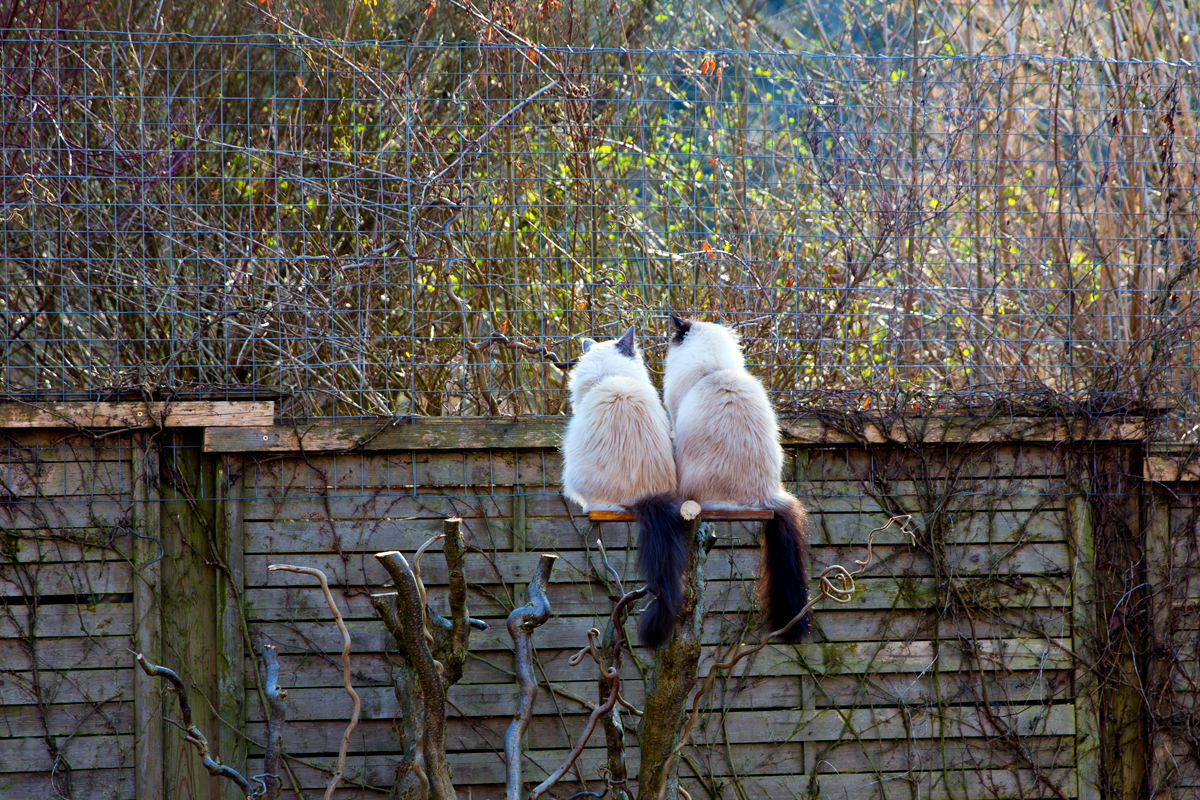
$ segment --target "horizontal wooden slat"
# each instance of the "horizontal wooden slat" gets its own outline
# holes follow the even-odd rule
[[[11,531],[10,539],[13,549],[11,554],[15,561],[30,565],[45,565],[53,563],[74,563],[88,561],[125,561],[131,557],[134,549],[132,531],[93,528],[73,529],[60,528],[51,530]]]
[[[795,794],[756,794],[751,796],[772,797],[804,796],[810,789],[804,770],[804,745],[795,742],[767,747],[757,744],[705,748],[705,762],[711,776],[741,775],[747,780],[761,781],[768,776],[782,776]],[[1031,790],[1037,785],[1030,771],[1009,769],[975,770],[971,772],[932,770],[923,777],[907,773],[892,773],[891,780],[910,777],[929,784],[932,791],[945,776],[950,776],[958,797],[1056,797],[1055,792],[1047,790],[1044,795]],[[460,792],[468,785],[493,784],[505,776],[501,752],[450,752],[447,757]],[[351,777],[376,786],[388,786],[393,780],[397,755],[374,754],[347,758],[347,772]],[[819,797],[825,797],[826,786],[845,787],[852,786],[860,792],[859,797],[878,797],[880,780],[889,780],[888,773],[850,773],[846,775],[829,774],[821,776]],[[524,773],[531,780],[539,780],[560,764],[566,755],[566,750],[532,750],[527,752]],[[586,748],[578,762],[582,775],[596,776],[604,762],[604,751],[598,748]],[[322,772],[300,766],[296,771],[303,788],[322,789],[328,781],[321,782]],[[1072,780],[1071,770],[1051,770],[1046,775],[1066,784]],[[992,779],[994,787],[1007,789],[996,796],[971,777]],[[639,762],[637,750],[626,753],[631,774],[636,775]],[[884,796],[891,797],[898,788],[909,788],[908,780],[890,787]],[[1021,787],[1012,780],[1018,775],[1025,780],[1023,793],[1009,793]],[[249,763],[252,771],[260,768],[261,758],[252,758]],[[970,785],[976,790],[969,795],[960,792]],[[924,799],[930,796],[929,789],[923,789],[920,796]],[[331,763],[332,759],[316,758],[317,763]],[[1071,785],[1068,796],[1075,795]],[[736,768],[731,770],[730,757]]]
[[[884,771],[941,769],[943,754],[951,764],[973,764],[978,767],[1001,767],[1011,765],[1014,753],[984,737],[962,739],[876,738],[869,728],[863,741],[847,741],[845,737],[807,747],[805,772],[821,774]],[[724,742],[723,729],[733,729],[730,744],[778,745],[789,740],[798,721],[792,712],[770,712],[761,726],[753,726],[753,711],[734,711],[727,713],[703,713],[696,724],[693,751],[702,752],[708,749],[704,742]],[[451,752],[485,752],[502,748],[505,732],[512,715],[500,717],[449,718],[447,722],[447,750]],[[343,719],[290,725],[284,746],[287,752],[305,757],[326,756],[337,752],[346,726]],[[529,750],[568,750],[583,719],[577,715],[567,718],[567,729],[556,716],[534,718],[526,745]],[[1041,767],[1070,766],[1075,757],[1073,743],[1068,737],[1035,735],[1019,739],[1025,754]],[[396,752],[395,729],[391,719],[369,719],[361,722],[351,741],[351,752]],[[249,725],[246,734],[256,742],[265,740],[266,723],[256,722]],[[589,751],[604,747],[603,737],[596,737],[587,744]],[[631,730],[629,753],[636,753],[636,734]],[[1000,724],[1008,721],[1003,707],[995,721]],[[253,755],[261,755],[261,748],[250,747]],[[789,713],[793,715],[792,726],[785,724]]]
[[[24,500],[0,504],[0,530],[28,530],[51,531],[62,529],[70,529],[127,526],[136,527],[135,508],[131,498],[124,499],[99,496],[94,499],[86,496],[51,500],[32,501]]]
[[[82,669],[68,670],[64,668],[56,672],[48,670],[39,673],[36,693],[44,704],[69,704],[132,701],[133,669]],[[28,705],[35,702],[35,686],[32,672],[6,672],[0,679],[0,705]]]
[[[48,734],[53,737],[86,735],[133,733],[133,709],[130,703],[115,702],[100,706],[93,704],[69,704],[40,707],[33,705],[0,705],[0,739],[7,738],[43,737]]]
[[[35,640],[34,649],[39,667],[46,674],[56,673],[71,674],[77,671],[121,667],[131,664],[131,656],[126,649],[132,647],[132,638],[124,635],[104,635],[91,637],[53,638],[40,638]],[[0,662],[6,670],[27,671],[32,669],[28,648],[23,640],[0,638]]]
[[[62,755],[72,768],[87,770],[133,764],[133,737],[129,735],[99,735],[95,736],[75,736],[61,742]],[[30,772],[40,770],[49,770],[54,761],[44,740],[27,738],[13,740],[4,745],[4,758],[0,759],[0,772]]]
[[[442,515],[411,519],[400,515],[388,519],[355,517],[348,519],[275,519],[245,522],[246,553],[323,550],[378,552],[395,549],[410,553],[442,531]],[[949,536],[947,544],[1038,542],[1061,542],[1066,540],[1066,517],[1062,511],[1000,511],[993,513],[952,513],[942,518]],[[579,550],[593,547],[596,536],[585,518],[526,516],[524,546],[530,550]],[[886,524],[889,516],[879,513],[810,513],[809,533],[812,544],[865,546],[868,532]],[[511,520],[506,509],[486,519],[464,515],[462,528],[467,544],[487,550],[511,548]],[[732,538],[751,543],[757,541],[761,523],[717,523],[713,527],[720,547]],[[615,551],[632,545],[631,527],[623,523],[604,524],[600,531],[607,547]],[[876,534],[875,543],[882,545],[905,545],[910,541],[898,524]],[[314,500],[292,507],[308,517],[325,516],[325,502]],[[907,526],[917,534],[927,527],[924,516],[914,516]]]
[[[0,495],[8,501],[19,499],[85,496],[113,497],[132,496],[132,465],[126,461],[106,461],[92,462],[85,459],[74,462],[0,462]]]
[[[375,452],[400,450],[445,449],[451,450],[478,449],[556,448],[561,443],[565,420],[517,422],[498,422],[450,419],[436,420],[426,419],[396,424],[383,420],[374,424],[348,425],[321,425],[300,429],[282,426],[249,428],[210,427],[205,432],[204,447],[207,452],[317,452],[358,451]]]
[[[304,452],[413,450],[420,449],[488,449],[555,448],[560,444],[565,426],[565,419],[510,422],[485,421],[466,419],[422,419],[395,424],[387,419],[371,424],[313,426],[303,429],[282,426],[244,427],[209,427],[205,434],[205,450],[212,452]],[[1067,420],[1052,418],[990,418],[986,420],[952,419],[930,417],[903,420],[884,430],[868,422],[859,433],[840,430],[819,420],[797,420],[780,426],[785,444],[819,445],[991,443],[996,441],[1058,443],[1072,440],[1137,441],[1144,437],[1143,421],[1132,418],[1102,418],[1095,420]]]
[[[4,403],[0,404],[0,428],[119,428],[239,426],[265,426],[274,423],[274,401],[187,401],[153,402],[128,401],[117,402]]]
[[[38,638],[37,647],[45,646],[52,640],[73,637],[125,636],[131,632],[133,611],[132,604],[108,603],[94,605],[72,604],[39,605],[34,616],[28,606],[9,606],[0,617],[0,639],[32,635]],[[31,632],[28,628],[30,619],[34,619],[36,624]]]
[[[134,769],[130,766],[126,768],[86,769],[70,769],[70,787],[76,798],[96,798],[106,800],[134,800]],[[61,784],[56,785],[55,780],[61,780],[62,776],[53,776],[49,770],[49,762],[42,765],[43,771],[27,773],[0,774],[0,797],[15,800],[28,800],[56,798],[61,797]],[[132,755],[125,762],[132,765]]]
[[[128,562],[108,561],[89,561],[70,564],[55,563],[31,565],[30,572],[34,578],[37,587],[24,586],[23,576],[14,575],[12,570],[0,571],[0,597],[24,597],[32,594],[43,595],[73,595],[122,594],[131,592],[133,587],[132,568]]]
[[[270,564],[286,563],[323,569],[333,585],[382,587],[390,579],[372,554],[265,553],[246,556],[245,580],[248,587],[302,585],[293,574],[268,571]],[[1039,573],[1064,571],[1058,558],[1063,545],[1050,543],[1025,545],[1012,548],[1003,545],[945,547],[943,555],[951,576],[965,579],[983,575],[1029,574],[1034,579]],[[485,557],[475,553],[464,562],[468,582],[477,585],[527,583],[537,562],[538,554],[501,552]],[[759,552],[747,548],[711,550],[705,566],[705,574],[712,580],[754,577],[758,566]],[[604,574],[598,552],[588,554],[578,551],[560,553],[552,583],[576,582]],[[436,557],[422,560],[422,575],[429,586],[443,585],[446,580],[446,564]],[[618,573],[633,578],[636,553],[617,551],[609,553],[609,560]],[[849,568],[854,567],[851,558],[863,558],[866,549],[833,548],[828,561],[839,560]],[[866,576],[873,579],[888,573],[890,565],[884,563]],[[907,565],[910,551],[893,550],[899,562]],[[1027,587],[1014,583],[1009,594],[1027,595]],[[814,561],[813,572],[828,557],[820,553]],[[864,581],[856,595],[866,591],[871,582]],[[921,581],[914,575],[914,592]],[[990,597],[998,594],[994,589],[987,592]],[[825,548],[813,548],[815,554]],[[890,550],[881,548],[886,556]]]
[[[1194,454],[1189,453],[1178,456],[1160,455],[1147,456],[1143,461],[1143,475],[1148,480],[1167,483],[1180,482],[1200,481],[1200,460],[1197,460]]]

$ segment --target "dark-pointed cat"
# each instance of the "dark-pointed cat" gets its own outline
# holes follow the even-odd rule
[[[632,327],[619,339],[598,344],[589,339],[583,340],[584,353],[569,373],[569,387],[573,412],[563,441],[563,493],[587,510],[618,507],[632,510],[639,527],[637,550],[639,573],[654,597],[639,619],[639,633],[642,643],[655,649],[665,643],[673,630],[682,601],[686,553],[680,521],[669,420],[637,348]]]
[[[759,576],[759,596],[771,630],[778,630],[799,614],[809,600],[805,562],[807,515],[799,501],[785,491],[780,480],[783,456],[776,417],[763,385],[746,370],[737,333],[720,324],[673,318],[673,333],[665,362],[664,399],[673,423],[679,497],[699,502],[705,509],[735,506],[754,506],[774,509],[775,517],[765,525]],[[783,638],[794,641],[806,634],[811,624],[811,612],[793,626]]]

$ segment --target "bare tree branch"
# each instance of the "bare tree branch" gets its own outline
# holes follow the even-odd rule
[[[558,782],[574,764],[585,747],[595,729],[597,722],[615,706],[618,700],[620,683],[619,676],[621,642],[623,641],[623,626],[620,621],[621,615],[629,604],[645,595],[649,592],[645,586],[622,595],[611,615],[614,632],[615,646],[613,650],[615,657],[613,663],[610,667],[601,666],[602,671],[609,680],[611,687],[608,699],[604,704],[593,710],[583,732],[565,761],[545,780],[532,790],[528,800],[537,800]]]
[[[236,784],[249,797],[258,794],[252,791],[249,781],[234,769],[224,764],[211,756],[207,739],[194,724],[191,710],[184,684],[180,677],[171,669],[153,664],[144,658],[143,654],[132,651],[138,664],[147,675],[166,679],[178,696],[182,721],[180,727],[185,731],[185,740],[193,745],[201,756],[203,765],[210,775],[225,778]]]
[[[266,645],[263,651],[263,659],[266,669],[264,690],[269,703],[269,718],[263,766],[263,779],[267,786],[265,794],[266,800],[277,800],[282,790],[282,779],[278,776],[282,747],[282,731],[286,718],[286,708],[283,701],[287,694],[278,685],[279,668],[277,650],[274,646]]]
[[[361,709],[361,700],[351,684],[351,666],[350,661],[351,639],[347,627],[330,591],[326,575],[319,569],[289,565],[268,565],[268,571],[286,571],[309,575],[318,579],[329,607],[343,638],[342,660],[343,664],[344,688],[354,704],[351,718],[343,735],[336,769],[326,789],[325,800],[329,800],[344,776],[346,758],[351,736],[358,723]]]
[[[551,615],[551,608],[545,593],[547,584],[558,556],[550,554],[542,554],[532,581],[528,585],[529,603],[512,611],[507,620],[508,631],[515,644],[515,663],[519,689],[517,712],[505,735],[506,787],[506,800],[520,800],[522,756],[522,740],[530,722],[538,690],[537,678],[534,672],[532,648],[532,631],[546,622]]]

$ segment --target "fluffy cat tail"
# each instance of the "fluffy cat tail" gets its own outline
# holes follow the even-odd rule
[[[801,503],[793,496],[781,492],[769,505],[775,510],[775,518],[765,524],[759,573],[759,600],[766,613],[769,630],[779,630],[797,615],[809,601],[806,560],[807,542],[807,515]],[[798,642],[810,632],[812,616],[811,610],[781,637],[782,641]]]
[[[640,616],[638,628],[642,644],[653,649],[661,647],[669,638],[674,628],[683,600],[683,573],[686,566],[686,550],[679,513],[680,499],[667,493],[646,496],[631,506],[639,527],[637,546],[637,560],[640,576],[654,597]]]

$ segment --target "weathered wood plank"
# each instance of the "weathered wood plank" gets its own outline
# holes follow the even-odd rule
[[[134,800],[134,776],[132,768],[110,768],[93,770],[75,769],[70,770],[71,788],[76,798],[102,798],[106,800]],[[54,776],[48,771],[39,772],[0,774],[0,797],[24,800],[31,798],[52,798],[61,797],[61,785],[56,785]]]
[[[1146,456],[1143,461],[1143,475],[1148,481],[1168,483],[1195,481],[1200,481],[1200,460],[1196,460],[1194,453],[1175,457],[1167,455],[1160,455]]]
[[[210,427],[206,430],[204,447],[207,452],[327,452],[419,450],[451,450],[557,448],[561,442],[566,420],[507,422],[481,421],[465,419],[423,419],[395,424],[387,420],[373,424],[351,425],[319,425],[302,429],[282,426],[265,426],[253,428]]]
[[[187,401],[153,402],[128,401],[121,402],[0,403],[0,428],[168,428],[226,426],[268,426],[274,422],[274,401]]]
[[[136,538],[130,533],[113,529],[58,529],[54,531],[11,531],[7,535],[12,546],[11,554],[16,562],[28,564],[74,563],[89,561],[125,561],[131,558]]]
[[[43,499],[83,495],[119,498],[132,495],[132,466],[128,461],[24,462],[0,462],[0,495],[6,501],[32,498]]]
[[[9,606],[0,617],[0,639],[32,635],[41,639],[58,639],[72,637],[129,636],[132,631],[132,605],[127,603],[103,603],[95,605],[77,604],[48,604],[39,606],[36,615],[31,615],[29,606]],[[35,622],[33,630],[28,630],[31,618]],[[45,645],[45,641],[39,641],[38,646]]]
[[[1074,596],[1071,613],[1073,626],[1072,651],[1077,654],[1076,674],[1076,747],[1078,791],[1081,800],[1099,800],[1102,796],[1102,780],[1099,703],[1096,680],[1090,666],[1095,660],[1092,637],[1099,623],[1095,618],[1095,546],[1093,536],[1090,504],[1084,491],[1069,504],[1068,511],[1070,523],[1072,554],[1072,585]]]
[[[894,705],[900,702],[925,704],[940,696],[945,703],[973,702],[986,694],[989,701],[1023,704],[1071,699],[1070,671],[1060,670],[959,672],[943,671],[936,674],[882,673],[863,678],[862,674],[808,676],[795,661],[781,666],[782,657],[771,657],[767,668],[744,671],[738,678],[718,681],[715,703],[719,705],[727,684],[729,694],[743,693],[750,685],[774,684],[769,693],[781,699],[775,705],[786,707],[848,707],[856,705]],[[280,656],[282,684],[289,688],[340,688],[342,679],[340,660],[320,654],[286,653]],[[511,652],[489,652],[469,661],[461,686],[480,684],[510,684],[513,679],[513,662]],[[585,695],[594,699],[595,689],[586,689],[589,670],[583,666],[570,666],[569,659],[577,650],[539,649],[539,674],[558,685],[581,680]],[[363,653],[353,656],[355,686],[391,687],[389,657],[382,653]],[[625,663],[622,668],[622,680],[640,684],[643,679],[635,664]],[[638,647],[639,659],[647,654]],[[713,648],[704,650],[708,659]]]
[[[1004,545],[948,547],[943,555],[953,572],[950,578],[966,580],[995,573],[1010,575],[1028,574],[1033,579],[1048,571],[1062,572],[1061,545],[1040,543],[1005,549]],[[321,569],[327,573],[331,585],[356,587],[385,585],[389,577],[369,553],[348,553],[343,556],[326,553],[286,553],[287,562]],[[466,560],[467,581],[477,586],[520,583],[528,579],[538,554],[501,552],[486,558],[475,556]],[[709,556],[709,574],[715,579],[752,578],[756,573],[759,557],[757,550],[740,549],[714,549]],[[603,568],[598,556],[577,551],[561,553],[552,583],[568,583],[588,580]],[[247,555],[245,577],[247,587],[287,586],[295,582],[285,574],[267,571],[270,563],[280,563],[284,553]],[[633,579],[636,554],[625,551],[610,552],[609,560],[618,572]],[[422,567],[429,586],[444,585],[447,579],[445,564],[430,558]],[[987,596],[1030,595],[1025,585],[1003,586],[998,584],[986,590]],[[865,594],[879,579],[872,573],[856,587],[855,596]],[[849,555],[861,558],[861,551],[833,548],[831,560]],[[907,564],[899,559],[917,559],[906,551],[898,551],[898,563]],[[890,570],[890,565],[885,561],[876,569],[883,574]],[[923,586],[919,576],[913,575],[912,589]]]
[[[127,649],[133,645],[132,636],[111,634],[97,637],[49,638],[35,640],[35,651],[39,669],[67,674],[75,670],[100,669],[124,667],[129,656]],[[0,662],[5,668],[14,672],[32,670],[30,655],[23,640],[0,638]]]
[[[76,736],[62,742],[63,755],[72,766],[83,770],[100,769],[129,764],[133,746],[133,736],[101,735],[97,736]],[[53,762],[44,740],[26,738],[13,740],[5,745],[5,758],[0,761],[0,770],[7,772],[29,772],[49,769]]]
[[[1052,798],[1061,796],[1050,787],[1037,791],[1039,784],[1031,770],[1010,768],[997,770],[933,771],[913,777],[909,772],[830,774],[820,776],[818,797],[859,798],[896,798],[896,789],[910,790],[910,778],[916,783],[922,800],[949,800],[953,798]],[[813,790],[803,769],[802,745],[794,743],[764,749],[760,744],[705,748],[705,763],[712,777],[740,776],[742,784],[752,797],[803,797]],[[492,784],[505,775],[500,753],[471,752],[447,754],[458,787]],[[346,759],[349,777],[377,786],[388,786],[394,776],[396,755],[377,754]],[[566,750],[532,750],[527,753],[525,774],[535,781],[555,769],[565,756]],[[328,774],[299,765],[296,772],[304,789],[320,790],[327,784]],[[579,760],[581,773],[595,777],[605,760],[601,749],[587,748]],[[1044,775],[1056,787],[1063,786],[1067,797],[1074,797],[1074,771],[1067,769],[1048,769]],[[631,774],[637,774],[639,761],[636,749],[627,752]],[[251,760],[252,770],[261,764],[261,759]],[[737,766],[736,770],[729,768],[729,755]],[[331,763],[332,758],[319,758],[318,762]],[[721,796],[735,798],[733,793]]]
[[[561,475],[561,457],[554,451],[503,451],[471,450],[467,451],[421,451],[390,454],[351,454],[331,455],[309,454],[304,457],[286,457],[260,462],[248,462],[246,478],[247,494],[275,497],[332,495],[338,493],[362,496],[377,494],[413,494],[415,490],[428,492],[431,487],[474,487],[473,492],[480,495],[479,486],[509,486],[517,484],[535,487],[558,483]]]
[[[0,705],[27,705],[36,703],[34,693],[40,693],[42,701],[47,704],[64,704],[126,702],[133,700],[133,674],[131,669],[84,669],[54,672],[48,670],[38,676],[40,690],[35,690],[32,672],[6,672],[0,683]]]
[[[66,429],[0,429],[0,461],[7,463],[20,463],[128,461],[131,457],[131,433],[114,433],[97,440],[95,436]]]
[[[908,482],[932,481],[952,484],[964,480],[1040,479],[1061,479],[1066,476],[1063,454],[1054,448],[1037,444],[1003,444],[980,449],[951,446],[937,446],[916,452],[889,448],[792,448],[787,451],[782,475],[802,485],[809,481],[866,481],[882,494],[893,493],[892,486]]]
[[[57,563],[31,565],[30,569],[36,580],[36,591],[39,596],[68,595],[98,595],[127,594],[133,591],[133,569],[127,562],[107,561],[89,561],[72,564]],[[18,576],[13,574],[11,570],[2,570],[0,574],[0,597],[25,597],[27,593]]]
[[[1039,442],[1056,444],[1071,441],[1140,441],[1145,435],[1145,424],[1140,418],[1106,417],[1094,419],[1074,419],[1027,417],[949,418],[930,416],[903,418],[882,426],[867,421],[858,431],[848,427],[836,427],[814,420],[799,420],[782,426],[785,441],[813,445],[843,444],[856,445],[871,444],[888,445],[918,443],[929,445],[943,443]]]
[[[322,501],[306,501],[308,506],[292,505],[301,513],[315,518],[258,520],[245,523],[247,553],[333,550],[378,552],[393,549],[411,552],[440,531],[442,516],[431,515],[413,518],[397,513],[388,518],[358,516],[347,519],[323,519],[327,509]],[[1062,542],[1068,539],[1065,512],[1044,510],[969,514],[961,511],[945,517],[952,544],[1036,542]],[[525,521],[526,547],[531,550],[577,550],[590,548],[595,535],[584,517],[551,517],[526,514]],[[889,516],[879,513],[809,513],[810,542],[817,545],[865,545],[868,531],[886,524]],[[468,544],[487,550],[508,548],[510,540],[509,498],[492,498],[487,518],[465,514],[463,529]],[[730,539],[750,543],[758,540],[759,523],[717,523],[713,530],[723,544]],[[631,526],[621,523],[604,525],[601,531],[607,546],[616,551],[632,546]],[[880,545],[902,545],[910,541],[897,525],[875,535]],[[908,526],[917,533],[926,527],[924,515],[915,516]],[[528,495],[526,511],[536,495]],[[413,510],[410,506],[393,511]],[[338,511],[336,504],[327,510]]]
[[[791,655],[791,659],[818,673],[841,670],[858,673],[875,669],[882,672],[919,671],[930,666],[935,654],[932,642],[901,642],[880,644],[876,642],[833,642],[800,645]],[[250,625],[252,633],[278,645],[283,652],[317,651],[334,654],[340,650],[341,639],[333,625],[323,625],[262,622]],[[1003,662],[1010,669],[1025,669],[1028,652],[1045,653],[1059,639],[1005,639],[976,642],[980,660]],[[585,617],[552,620],[539,629],[539,649],[577,648],[586,641],[586,632],[597,620]],[[382,626],[374,622],[348,621],[347,625],[352,639],[352,653],[382,652],[391,645]],[[496,629],[501,620],[493,620],[495,624],[490,631],[473,633],[472,649],[482,655],[489,651],[509,651],[512,642]],[[943,643],[938,661],[939,669],[951,671],[965,658],[970,662],[970,654],[962,654],[959,642]],[[705,627],[704,644],[715,645],[721,642],[720,629]],[[1057,669],[1069,648],[1060,654],[1050,653],[1046,669]],[[980,668],[987,669],[996,665],[981,664]]]
[[[915,605],[922,619],[942,612],[938,581],[931,579],[896,578],[862,578],[865,590],[855,602],[844,607],[824,600],[816,609],[821,625],[832,619],[834,626],[850,626],[846,620],[894,614],[902,620]],[[975,620],[981,630],[990,629],[991,623],[999,617],[1039,632],[1069,605],[1068,581],[1050,582],[1038,575],[1032,579],[1034,592],[995,597],[995,586],[989,592],[993,608]],[[250,621],[289,621],[300,624],[328,624],[332,619],[319,589],[308,588],[256,587],[246,591],[247,617]],[[609,600],[599,584],[563,584],[551,584],[546,591],[558,618],[582,617],[598,622]],[[706,607],[718,613],[742,615],[758,608],[755,583],[747,580],[712,580],[705,587]],[[512,607],[511,598],[501,603],[499,598],[506,595],[504,586],[474,586],[470,596],[471,614],[482,619],[503,619]],[[338,598],[347,619],[369,622],[377,618],[364,593],[355,593]],[[444,587],[428,584],[431,605],[436,609],[445,610]],[[960,588],[970,591],[973,585],[970,581]]]
[[[852,742],[836,739],[808,748],[806,773],[829,774],[911,769],[919,772],[942,768],[941,756],[946,755],[950,764],[972,764],[980,768],[1011,766],[1016,755],[995,738],[990,738],[938,740],[917,738],[881,739]],[[731,721],[739,740],[731,744],[777,745],[788,741],[793,729],[783,727],[777,719],[757,730],[741,721],[755,712],[735,711],[726,716],[704,714],[697,723],[694,750],[702,752],[711,747],[723,747],[723,727]],[[503,747],[503,736],[510,717],[480,717],[469,720],[454,718],[447,720],[447,749],[451,752],[483,752]],[[304,722],[293,727],[289,741],[291,751],[313,754],[337,753],[345,726],[343,721]],[[1071,741],[1061,736],[1022,736],[1023,759],[1030,758],[1040,768],[1069,766],[1074,753]],[[395,732],[389,719],[368,719],[353,733],[351,753],[395,751]],[[557,718],[539,717],[530,729],[527,750],[569,750],[575,730],[565,731]],[[265,723],[252,723],[247,732],[251,738],[262,742],[266,731]],[[603,739],[588,742],[589,751],[604,747]],[[576,715],[568,720],[568,726],[576,726],[583,721]],[[1007,721],[1002,710],[998,723]],[[261,757],[261,750],[256,747],[253,755]],[[771,714],[786,716],[786,711]]]
[[[245,728],[244,703],[240,700],[245,696],[247,674],[254,675],[257,667],[254,663],[247,664],[243,631],[242,599],[244,595],[244,555],[245,535],[242,517],[242,501],[244,466],[239,456],[231,455],[220,458],[216,479],[219,496],[218,513],[217,544],[227,569],[216,571],[216,703],[218,716],[228,723],[219,726],[216,742],[223,761],[244,774],[246,763],[246,743],[240,734]],[[228,782],[224,782],[219,791],[223,800],[239,800],[239,790]]]
[[[946,707],[940,715],[926,709],[899,708],[813,709],[765,707],[754,699],[752,688],[724,717],[723,728],[731,744],[752,744],[794,742],[834,742],[846,739],[893,740],[955,738],[969,739],[1002,736],[1006,731],[1021,737],[1074,735],[1074,706],[1067,704],[1048,706],[994,706],[985,711],[969,706]],[[472,717],[510,717],[516,694],[514,688],[490,685],[449,691],[452,717],[468,723]],[[289,691],[289,726],[300,734],[309,720],[344,722],[351,708],[348,697],[330,698],[330,691],[298,689]],[[386,690],[369,689],[362,692],[363,716],[368,719],[389,720],[398,712],[393,694],[390,699]],[[559,747],[563,744],[555,731],[531,732],[531,747]],[[555,715],[556,709],[551,701],[539,699],[534,710],[540,716]],[[629,702],[640,704],[644,699],[642,686],[630,686]],[[570,688],[586,690],[595,700],[594,682],[570,684]],[[256,707],[249,711],[250,722],[262,723],[261,712]],[[590,710],[578,706],[574,709],[562,708],[577,716],[586,715]],[[457,713],[469,699],[470,714]],[[602,749],[603,739],[591,744]]]
[[[134,649],[155,664],[162,664],[162,620],[159,602],[161,561],[164,551],[161,542],[159,475],[159,452],[155,442],[146,435],[134,439],[133,460],[133,488],[137,512],[135,524],[140,532],[133,562],[137,575],[130,588],[133,592]],[[137,800],[161,800],[164,796],[164,766],[162,704],[163,689],[159,678],[153,678],[138,669],[133,671],[135,722],[135,786]]]
[[[261,423],[261,427],[209,427],[205,437],[205,449],[210,452],[284,452],[377,451],[431,449],[508,449],[557,448],[561,442],[566,419],[506,422],[459,419],[423,419],[395,423],[387,419],[372,424],[311,426],[303,429]],[[1129,418],[1104,418],[1097,420],[1070,420],[1016,417],[981,421],[929,417],[908,419],[891,425],[886,431],[868,423],[858,434],[836,429],[818,420],[797,420],[780,426],[784,444],[813,446],[913,443],[935,444],[986,443],[1001,441],[1057,444],[1073,440],[1106,441],[1137,441],[1144,437],[1143,421]]]
[[[70,704],[50,705],[43,708],[33,705],[0,705],[0,738],[38,738],[48,735],[54,737],[77,735],[133,734],[133,709],[128,702],[114,702],[100,707],[90,704]]]
[[[124,527],[131,526],[135,513],[131,499],[115,499],[102,496],[96,498],[78,497],[33,501],[22,500],[0,505],[0,530],[16,530],[55,531],[61,529],[86,529]]]

